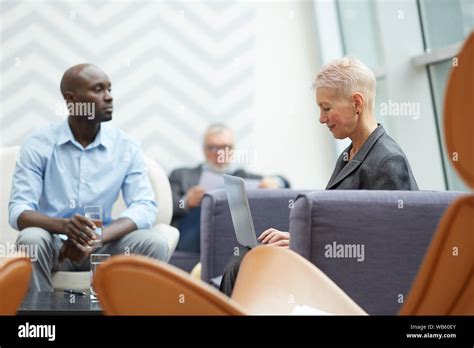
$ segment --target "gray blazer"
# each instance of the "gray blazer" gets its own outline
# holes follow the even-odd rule
[[[407,159],[399,145],[389,136],[385,132],[383,126],[379,124],[353,158],[349,162],[348,159],[352,144],[344,150],[337,160],[335,168],[326,189],[338,189],[347,190],[351,189],[368,190],[418,190],[417,184]]]

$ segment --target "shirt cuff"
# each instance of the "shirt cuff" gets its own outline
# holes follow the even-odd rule
[[[30,211],[37,211],[34,207],[27,204],[15,204],[10,210],[9,218],[9,222],[10,226],[16,230],[19,230],[18,225],[18,219],[21,214],[25,211],[29,210]]]
[[[142,204],[133,205],[126,209],[119,217],[122,218],[128,218],[132,220],[136,225],[138,230],[145,229],[151,229],[154,225],[156,221],[157,210],[150,207]]]

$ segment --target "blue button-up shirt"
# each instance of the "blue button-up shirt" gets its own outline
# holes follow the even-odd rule
[[[33,210],[51,217],[67,218],[77,213],[84,216],[84,205],[102,205],[104,226],[112,221],[111,210],[121,190],[127,209],[119,216],[129,218],[137,225],[138,229],[149,229],[154,225],[157,213],[157,206],[152,188],[147,174],[142,152],[139,144],[120,130],[103,123],[93,142],[85,148],[76,141],[67,121],[60,124],[56,124],[33,134],[26,139],[21,148],[13,177],[12,190],[9,205],[9,223],[13,228],[18,229],[17,221],[21,213],[27,210]]]

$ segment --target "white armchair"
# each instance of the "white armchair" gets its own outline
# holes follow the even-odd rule
[[[156,223],[153,228],[159,233],[167,239],[169,248],[168,259],[170,258],[174,251],[178,242],[179,236],[179,231],[170,225],[173,212],[172,196],[170,184],[165,172],[155,160],[145,156],[145,161],[148,171],[149,178],[154,191],[158,206],[158,210]],[[17,238],[18,232],[10,227],[8,221],[8,205],[16,157],[19,150],[19,146],[14,146],[0,149],[0,223],[0,244],[14,244]],[[55,290],[61,290],[65,288],[82,289],[89,289],[89,272],[55,272],[53,275],[53,283]],[[112,217],[117,217],[126,207],[121,195],[113,207]]]

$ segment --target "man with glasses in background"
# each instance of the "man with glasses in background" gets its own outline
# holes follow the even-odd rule
[[[246,172],[243,168],[237,168],[233,160],[234,150],[234,135],[232,129],[223,124],[217,123],[209,126],[205,131],[203,148],[206,162],[194,168],[180,168],[173,171],[169,177],[173,195],[173,219],[172,224],[180,230],[180,239],[176,250],[195,252],[200,252],[200,205],[205,192],[210,190],[211,186],[216,188],[223,185],[222,174],[229,174],[247,179],[258,180],[258,188],[274,189],[290,187],[289,182],[281,176],[268,176],[264,177]],[[211,183],[213,179],[220,182]]]

